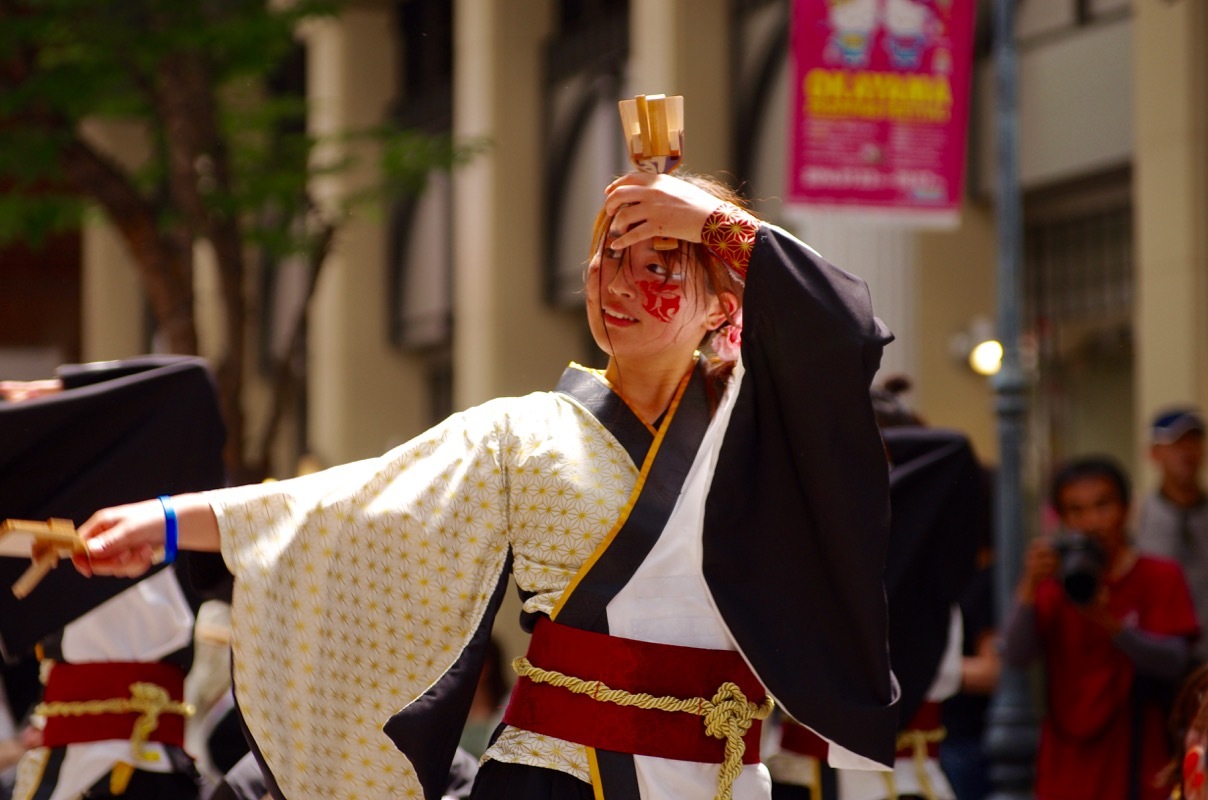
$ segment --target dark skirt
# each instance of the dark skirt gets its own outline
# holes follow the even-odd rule
[[[259,800],[265,796],[268,791],[267,783],[253,753],[249,752],[242,758],[224,775],[224,779],[207,795],[206,800]]]
[[[497,761],[492,759],[485,762],[479,768],[470,800],[595,800],[591,784],[557,770]]]
[[[82,796],[86,799],[122,797],[122,800],[191,800],[198,797],[200,789],[199,780],[196,774],[170,773],[155,773],[136,769],[124,793],[117,796],[110,791],[108,775]]]
[[[772,782],[772,800],[819,800],[808,787]],[[821,800],[834,800],[838,797],[836,776],[834,770],[824,765],[822,772],[822,785]],[[914,795],[898,795],[898,800],[922,800],[924,799]]]
[[[195,800],[200,796],[201,780],[192,762],[182,749],[174,747],[166,747],[165,751],[175,771],[164,773],[134,770],[122,796],[122,800]],[[39,782],[33,789],[31,796],[32,800],[44,800],[52,795],[57,787],[68,751],[66,747],[51,748]],[[89,799],[119,797],[110,790],[111,773],[108,773],[82,794],[82,798]]]

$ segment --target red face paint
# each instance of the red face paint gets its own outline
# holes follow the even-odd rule
[[[1188,750],[1184,759],[1183,768],[1184,784],[1188,789],[1199,790],[1205,784],[1205,773],[1203,765],[1204,747],[1196,746]]]
[[[641,280],[636,282],[641,293],[643,308],[654,317],[663,322],[670,322],[680,309],[682,295],[679,291],[680,284],[655,280]]]

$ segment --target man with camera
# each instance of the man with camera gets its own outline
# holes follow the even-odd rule
[[[1037,762],[1036,793],[1038,800],[1161,800],[1168,795],[1157,779],[1170,756],[1165,734],[1165,702],[1190,663],[1191,645],[1199,631],[1183,572],[1176,562],[1137,553],[1128,540],[1129,485],[1123,470],[1107,458],[1081,458],[1063,465],[1052,478],[1050,498],[1064,528],[1060,535],[1035,539],[1028,551],[1004,638],[1004,659],[1019,668],[1042,656],[1047,682],[1045,713]]]

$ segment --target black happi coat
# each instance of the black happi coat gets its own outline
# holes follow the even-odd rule
[[[225,472],[221,456],[225,435],[212,376],[201,358],[176,356],[148,356],[117,361],[65,366],[57,371],[67,391],[17,403],[0,402],[0,517],[42,520],[57,516],[80,524],[99,508],[170,494],[217,488],[224,484]],[[0,557],[0,652],[12,660],[30,651],[38,641],[136,582],[125,579],[88,580],[69,567],[52,570],[27,598],[17,601],[7,589],[29,565],[27,560]]]

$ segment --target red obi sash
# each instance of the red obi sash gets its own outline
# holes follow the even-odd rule
[[[925,702],[920,707],[907,727],[898,733],[896,758],[917,758],[919,746],[924,746],[927,757],[938,758],[939,743],[943,736],[943,728],[941,722],[941,705],[936,702]],[[810,756],[825,762],[828,755],[828,742],[805,727],[787,720],[782,729],[780,749],[800,755]]]
[[[750,703],[757,705],[766,700],[766,691],[739,653],[645,642],[585,631],[540,618],[531,639],[526,657],[533,667],[631,693],[683,699],[700,698],[701,708],[714,698],[723,683],[736,684]],[[503,721],[514,727],[603,750],[695,762],[721,764],[725,758],[726,741],[706,733],[705,718],[695,713],[620,705],[522,676],[515,685]],[[755,719],[743,737],[743,764],[759,763],[760,721]]]
[[[825,763],[828,756],[828,742],[805,727],[786,719],[782,727],[780,747],[783,750],[800,755],[811,756]]]
[[[160,662],[92,662],[88,663],[55,663],[49,674],[42,703],[36,713],[46,713],[46,724],[43,734],[43,744],[49,748],[78,743],[134,738],[136,722],[142,719],[154,720],[154,726],[144,740],[183,747],[185,715],[179,710],[157,704],[155,698],[136,697],[132,685],[137,684],[152,684],[151,693],[158,695],[157,688],[166,692],[168,702],[179,705],[183,699],[185,673],[177,666]],[[138,709],[120,712],[106,711],[101,704],[107,701],[131,701]],[[69,704],[62,706],[57,713],[54,704]]]
[[[897,748],[896,757],[901,758],[918,758],[925,750],[926,756],[933,759],[938,758],[940,741],[944,738],[945,730],[942,725],[941,703],[928,701],[923,703],[904,730],[900,731],[897,737]]]

